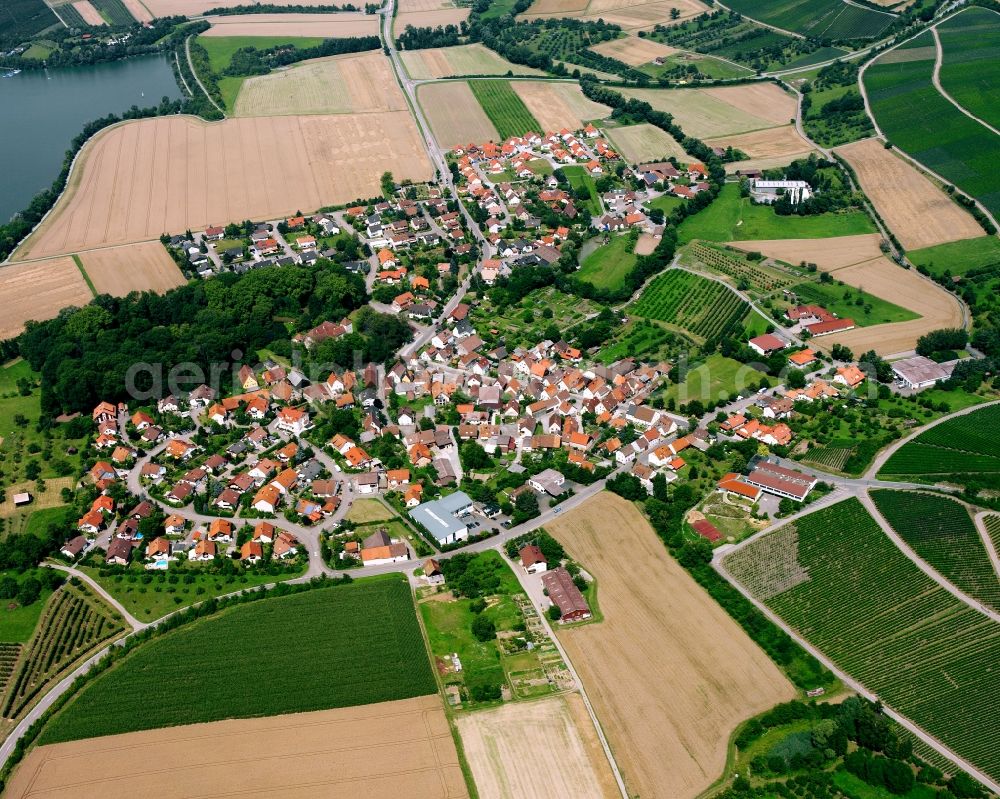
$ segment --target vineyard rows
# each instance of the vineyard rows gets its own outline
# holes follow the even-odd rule
[[[978,531],[964,506],[951,498],[917,492],[880,490],[872,492],[872,497],[879,511],[890,525],[921,558],[962,591],[995,609],[1000,609],[1000,583]]]
[[[0,696],[7,687],[16,665],[22,649],[22,645],[15,643],[0,643]]]
[[[705,265],[738,281],[744,280],[753,288],[763,293],[770,293],[793,284],[795,280],[774,274],[739,255],[698,242],[690,246],[689,253]]]
[[[913,475],[1000,472],[1000,441],[995,433],[1000,422],[1000,406],[993,405],[946,421],[928,430],[896,451],[883,466],[880,475]]]
[[[984,519],[986,531],[990,538],[996,551],[1000,554],[1000,515],[991,514]]]
[[[853,450],[851,446],[832,446],[817,447],[807,451],[802,457],[802,461],[825,467],[837,471],[842,471]]]
[[[92,0],[93,5],[97,7],[104,17],[108,19],[113,25],[120,26],[129,26],[135,24],[135,19],[125,6],[120,0]]]
[[[749,306],[729,289],[718,283],[675,268],[662,274],[649,285],[632,307],[632,311],[635,315],[669,323],[685,330],[705,340],[715,340],[724,335],[746,315]]]
[[[123,630],[122,622],[113,620],[89,593],[82,588],[67,586],[55,594],[47,606],[31,641],[27,646],[15,679],[11,681],[4,696],[3,716],[8,719],[17,717],[51,678],[85,653]]]
[[[1000,625],[956,598],[928,577],[893,544],[856,498],[849,499],[796,520],[797,562],[810,578],[763,602],[851,676],[993,778],[1000,778],[1000,726],[996,722],[1000,707]],[[763,579],[747,572],[745,563],[767,564],[763,557],[754,557],[752,550],[766,546],[772,532],[724,559],[733,576],[752,590]]]

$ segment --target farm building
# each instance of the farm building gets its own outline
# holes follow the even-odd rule
[[[750,473],[745,479],[746,483],[763,491],[780,497],[802,502],[819,480],[815,477],[782,467],[765,460],[760,460],[754,464]]]
[[[934,385],[938,382],[949,379],[954,369],[955,362],[945,363],[938,363],[926,357],[919,355],[892,363],[891,368],[898,381],[902,383],[906,388],[918,390]]]
[[[842,332],[856,328],[853,319],[847,318],[843,319],[835,319],[808,324],[803,327],[814,337],[817,337]]]
[[[471,512],[473,504],[472,499],[463,492],[459,491],[438,499],[421,504],[409,511],[411,518],[423,525],[434,538],[442,545],[451,544],[468,538],[468,524],[462,519]]]
[[[523,547],[518,553],[520,562],[526,573],[531,574],[543,573],[547,571],[547,561],[545,557],[538,546],[530,544]]]
[[[786,344],[782,339],[772,334],[764,334],[751,339],[748,343],[751,349],[763,356],[768,356],[785,348]]]
[[[561,623],[585,620],[591,617],[589,606],[582,594],[576,586],[566,569],[560,566],[552,571],[548,571],[542,575],[543,585],[554,605],[558,607],[561,613],[560,619]]]
[[[758,202],[771,204],[783,196],[787,196],[793,204],[797,204],[810,198],[813,194],[812,190],[807,182],[799,180],[770,180],[757,178],[753,182],[751,188],[751,196]]]

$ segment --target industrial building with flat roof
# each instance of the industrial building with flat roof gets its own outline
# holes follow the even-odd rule
[[[459,491],[435,500],[420,504],[409,512],[412,519],[422,525],[442,545],[451,544],[468,538],[468,524],[462,519],[472,511],[473,500],[463,492]]]

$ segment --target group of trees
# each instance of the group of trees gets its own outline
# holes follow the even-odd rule
[[[335,321],[367,302],[363,279],[322,258],[312,267],[291,266],[262,268],[240,276],[226,272],[212,280],[190,283],[160,296],[149,292],[117,299],[103,294],[86,307],[64,309],[54,320],[29,323],[20,340],[20,353],[42,377],[42,413],[51,415],[77,411],[88,412],[100,400],[128,399],[127,388],[156,393],[158,378],[163,381],[177,364],[191,364],[196,374],[178,375],[179,391],[209,380],[213,366],[237,365],[244,359],[256,361],[256,351],[278,341],[288,341],[287,328],[274,317],[291,317],[297,329],[305,330],[326,319]],[[369,309],[360,315],[356,329],[362,353],[384,360],[400,340],[399,320],[389,321]],[[126,376],[133,364],[148,364],[128,387]]]
[[[378,49],[381,45],[378,35],[358,37],[325,39],[321,44],[310,47],[298,47],[289,44],[279,45],[262,49],[251,46],[239,48],[232,56],[229,64],[223,71],[223,76],[240,77],[266,74],[275,68],[288,65],[310,59]]]
[[[412,50],[453,46],[461,42],[460,36],[464,35],[467,24],[463,22],[460,27],[453,24],[443,26],[418,28],[408,24],[404,31],[397,39],[397,48],[404,50]]]

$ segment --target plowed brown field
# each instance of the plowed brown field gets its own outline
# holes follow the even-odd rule
[[[957,240],[981,236],[983,231],[971,215],[963,210],[929,179],[876,139],[869,139],[846,145],[837,149],[837,153],[846,159],[854,169],[863,189],[891,230],[906,249],[919,249]]]
[[[159,241],[151,241],[127,246],[87,251],[79,256],[86,272],[98,294],[108,294],[122,298],[133,291],[152,291],[161,293],[184,284],[186,280],[176,264]]]
[[[85,23],[94,26],[101,26],[107,23],[89,0],[77,0],[71,4],[74,9],[78,12]]]
[[[464,799],[468,794],[440,698],[436,695],[357,707],[256,719],[226,721],[97,738],[40,747],[32,751],[19,766],[5,792],[12,799],[135,799],[173,799],[220,796],[345,799],[400,799],[405,796],[426,799]]]
[[[413,120],[407,111],[355,115],[248,118],[208,123],[189,117],[164,117],[124,123],[99,133],[83,150],[69,187],[40,228],[19,249],[15,258],[41,257],[158,238],[160,234],[242,219],[265,219],[377,195],[380,176],[389,169],[397,179],[427,180],[434,174]]]
[[[545,527],[596,578],[603,621],[557,632],[585,686],[632,795],[678,799],[696,796],[723,773],[729,734],[741,721],[794,696],[793,686],[750,638],[667,553],[662,543],[634,505],[605,491]]]
[[[89,303],[93,296],[79,269],[70,256],[25,264],[7,265],[0,267],[0,295],[3,299],[4,312],[0,321],[0,340],[11,338],[21,333],[27,320],[41,321],[52,318],[63,308],[71,305],[81,307]]]
[[[576,799],[611,799],[619,795],[607,760],[579,694],[574,693],[531,702],[520,703],[458,716],[455,721],[462,739],[464,753],[472,771],[480,799],[550,799],[555,796]]]
[[[123,0],[123,3],[135,19],[140,22],[152,22],[153,16],[140,0]]]

